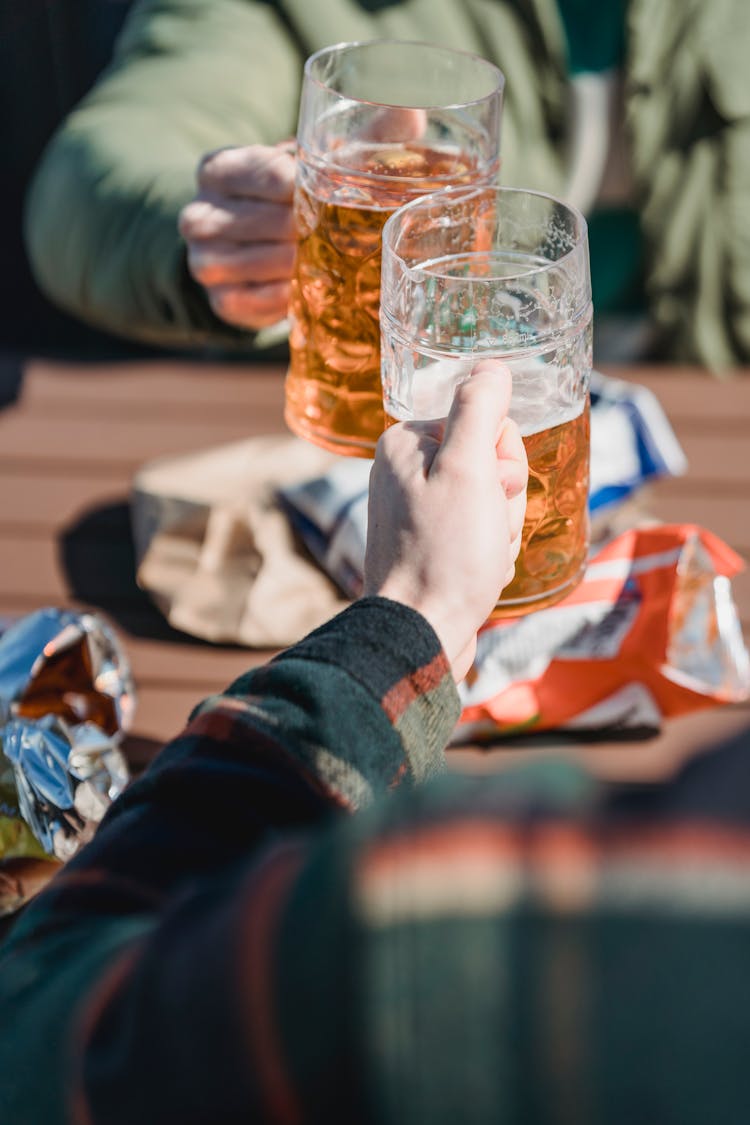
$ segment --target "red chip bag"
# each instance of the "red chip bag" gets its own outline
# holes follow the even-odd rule
[[[475,740],[528,730],[660,727],[662,718],[725,702],[741,701],[750,695],[750,666],[728,580],[744,567],[740,557],[713,534],[693,525],[663,525],[625,532],[602,549],[590,562],[583,581],[562,603],[519,620],[489,624],[480,633],[475,664],[460,689],[464,709],[453,741]]]

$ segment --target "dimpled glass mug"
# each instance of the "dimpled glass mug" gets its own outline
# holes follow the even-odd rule
[[[583,576],[588,551],[589,395],[592,347],[592,307],[586,220],[577,210],[542,193],[506,188],[449,188],[411,202],[394,213],[384,227],[381,298],[382,374],[385,413],[389,421],[445,417],[456,386],[467,378],[474,362],[483,356],[501,358],[512,371],[513,387],[510,415],[520,427],[529,462],[527,510],[514,580],[501,594],[493,618],[515,616],[554,604],[571,591]]]
[[[422,43],[379,40],[328,47],[310,57],[305,66],[298,127],[298,153],[295,207],[297,246],[290,305],[290,365],[286,382],[285,422],[298,435],[339,453],[369,457],[385,424],[381,393],[379,308],[381,231],[386,218],[404,202],[450,184],[494,183],[498,175],[503,76],[493,64],[470,54]]]

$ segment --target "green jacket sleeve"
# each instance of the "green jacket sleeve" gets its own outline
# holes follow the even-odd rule
[[[144,0],[136,4],[117,42],[114,60],[97,84],[53,138],[40,163],[27,200],[26,235],[29,254],[39,285],[61,306],[101,328],[162,345],[195,346],[209,340],[215,344],[249,348],[254,336],[228,327],[214,316],[200,288],[190,280],[176,224],[177,211],[194,195],[196,166],[203,153],[226,145],[275,142],[293,134],[297,115],[302,58],[273,6],[241,0]]]
[[[503,126],[503,181],[559,193],[564,179],[565,48],[554,0],[501,3],[496,0],[411,0],[407,3],[378,3],[368,0],[138,0],[127,20],[110,67],[54,136],[37,170],[27,201],[25,241],[38,283],[54,301],[92,324],[129,337],[168,346],[217,345],[248,349],[268,336],[236,330],[214,316],[200,286],[191,280],[176,225],[179,209],[194,196],[196,164],[206,152],[227,145],[277,142],[295,131],[304,58],[315,50],[336,41],[387,37],[443,43],[493,59],[507,78]]]

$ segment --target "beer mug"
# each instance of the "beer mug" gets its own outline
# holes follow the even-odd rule
[[[446,189],[406,204],[389,218],[383,230],[381,310],[383,404],[388,421],[440,418],[448,413],[456,385],[468,378],[473,364],[482,357],[500,358],[511,370],[513,381],[510,415],[520,427],[529,462],[527,508],[521,548],[512,583],[502,592],[493,617],[516,616],[556,603],[574,588],[583,575],[588,552],[589,410],[588,392],[592,358],[592,308],[587,233],[584,217],[575,209],[545,194],[522,190],[480,187]]]
[[[309,58],[305,66],[298,127],[298,154],[295,208],[297,243],[290,307],[290,364],[286,382],[285,421],[295,433],[337,453],[370,457],[384,425],[380,371],[379,308],[382,224],[404,202],[451,184],[494,183],[498,175],[503,76],[493,64],[469,54],[423,43],[380,40],[327,47]]]

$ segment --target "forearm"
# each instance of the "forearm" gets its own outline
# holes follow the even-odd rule
[[[27,198],[25,229],[27,250],[37,283],[53,302],[97,328],[159,346],[198,347],[210,342],[231,348],[252,347],[252,336],[232,329],[213,316],[207,301],[186,271],[184,250],[177,231],[178,209],[191,197],[192,171],[197,159],[191,151],[171,178],[162,168],[145,173],[143,182],[114,192],[102,160],[91,152],[89,139],[70,130],[55,138],[44,157]],[[113,137],[123,135],[115,114]]]
[[[239,0],[141,0],[134,8],[118,41],[114,60],[101,79],[54,136],[40,164],[28,198],[25,224],[28,253],[39,284],[53,299],[81,317],[109,330],[160,344],[190,346],[208,342],[224,346],[251,348],[254,335],[237,331],[214,316],[202,292],[189,277],[177,224],[179,212],[194,194],[197,163],[207,151],[227,145],[270,143],[292,135],[298,97],[300,59],[271,6]]]

